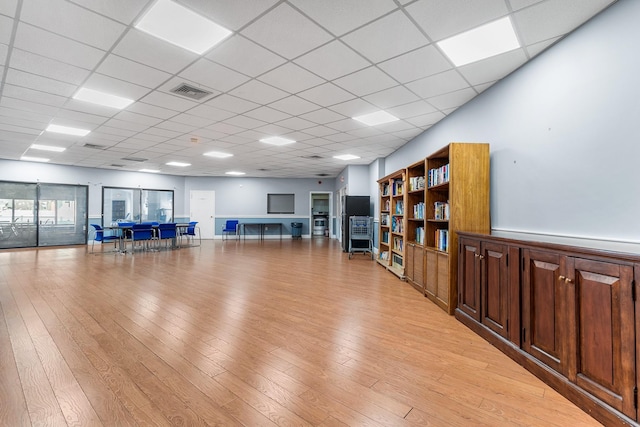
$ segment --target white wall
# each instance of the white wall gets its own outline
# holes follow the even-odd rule
[[[387,158],[386,174],[405,167],[450,142],[457,141],[489,142],[491,146],[491,228],[582,237],[640,242],[640,180],[636,173],[640,156],[640,57],[637,44],[640,39],[640,0],[621,0],[561,41]]]

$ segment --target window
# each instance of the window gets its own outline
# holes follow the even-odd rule
[[[172,190],[154,190],[108,187],[103,187],[103,224],[107,225],[117,222],[123,221],[142,222],[153,221],[161,223],[173,222],[173,215],[174,193]]]
[[[267,202],[267,214],[294,214],[294,207],[295,205],[294,194],[267,194],[268,199]]]

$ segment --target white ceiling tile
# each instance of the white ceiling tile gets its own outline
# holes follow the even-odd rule
[[[307,52],[312,49],[331,40],[332,36],[320,27],[302,15],[287,4],[283,3],[243,30],[242,34],[273,51],[287,58],[292,59]]]
[[[195,60],[198,56],[196,54],[154,37],[136,29],[130,29],[113,50],[113,53],[127,58],[173,74],[179,71]]]
[[[44,130],[47,126],[49,122],[47,121],[34,121],[30,120],[7,117],[0,115],[0,123],[6,125],[26,128],[36,130],[40,132]]]
[[[481,93],[497,82],[489,82],[484,84],[474,85],[473,87],[479,95]]]
[[[484,83],[496,81],[501,79],[519,67],[527,61],[527,57],[523,49],[519,49],[499,55],[480,61],[460,67],[459,68],[460,73],[464,76],[471,85],[476,85]]]
[[[225,120],[225,124],[228,124],[246,129],[252,129],[260,127],[268,124],[264,121],[242,115],[239,115],[232,118]]]
[[[348,134],[358,138],[365,138],[377,135],[383,134],[383,132],[379,130],[374,127],[366,127],[364,128],[360,128],[347,132]]]
[[[300,65],[328,80],[334,79],[364,68],[370,65],[370,62],[359,55],[339,40],[335,40],[296,59],[295,62]]]
[[[132,111],[122,111],[115,115],[114,118],[120,120],[139,123],[143,124],[147,126],[154,126],[162,121],[162,119],[152,117],[131,112]]]
[[[330,135],[325,136],[324,139],[326,139],[335,142],[341,142],[352,141],[357,138],[344,132],[339,132],[341,133],[337,133]]]
[[[349,101],[331,106],[331,110],[335,111],[343,115],[348,117],[352,117],[370,113],[374,112],[379,110],[379,108],[373,105],[362,99],[358,98]]]
[[[184,123],[180,123],[173,121],[173,117],[172,120],[168,120],[163,122],[156,125],[157,128],[166,129],[185,134],[193,130],[193,126]]]
[[[211,125],[207,127],[208,129],[227,134],[235,134],[244,131],[245,129],[222,122]]]
[[[89,71],[72,65],[67,64],[19,49],[14,49],[11,58],[11,68],[17,69],[38,75],[44,76],[76,85],[80,85],[85,78],[89,75]]]
[[[64,106],[66,109],[80,112],[88,114],[96,115],[106,117],[111,117],[116,114],[117,114],[119,110],[112,108],[95,104],[77,100],[73,99],[68,99]]]
[[[429,99],[429,103],[433,105],[437,108],[441,110],[456,108],[460,106],[474,98],[478,94],[471,88],[466,88],[461,90],[453,92],[446,93]]]
[[[448,71],[412,82],[406,85],[409,89],[423,98],[428,98],[467,87],[469,86],[460,75],[454,70]]]
[[[536,43],[568,33],[587,19],[597,13],[610,4],[611,0],[549,0],[514,13],[515,24],[523,42],[527,45]]]
[[[262,47],[240,35],[236,35],[224,41],[221,45],[214,48],[206,57],[229,68],[250,76],[255,77],[286,62],[284,58]],[[237,53],[242,51],[242,56]]]
[[[430,125],[432,125],[436,123],[446,116],[441,112],[437,111],[437,112],[430,113],[413,117],[405,120],[406,121],[419,127]]]
[[[268,125],[255,129],[255,131],[262,134],[258,139],[264,138],[266,136],[281,136],[292,131],[291,130],[282,126],[280,126],[273,124],[268,124]],[[247,131],[250,132],[252,131]]]
[[[261,104],[267,104],[288,96],[288,93],[263,83],[256,80],[252,80],[231,91],[230,94],[247,100]]]
[[[38,103],[55,107],[62,107],[68,98],[65,96],[61,96],[48,93],[19,86],[17,86],[6,83],[3,88],[3,96],[6,97],[15,98]]]
[[[6,16],[0,15],[0,43],[2,44],[9,45],[11,40],[12,31],[13,31],[14,20]]]
[[[530,58],[532,58],[540,53],[546,49],[559,40],[562,37],[557,37],[555,38],[549,39],[542,42],[533,44],[526,46],[525,50],[526,50]]]
[[[422,28],[432,41],[439,41],[443,39],[476,27],[506,15],[508,11],[505,1],[491,0],[420,0],[406,7],[407,11]]]
[[[10,68],[9,68],[6,75],[6,82],[14,85],[36,89],[46,93],[69,97],[75,92],[77,86],[63,82],[32,74]]]
[[[181,72],[180,76],[187,78],[194,82],[204,85],[222,92],[230,90],[248,81],[249,77],[225,67],[217,64],[207,59],[202,58]]]
[[[353,119],[349,118],[342,120],[338,121],[327,124],[326,126],[337,130],[345,132],[364,128],[369,127]]]
[[[404,83],[439,73],[452,68],[450,63],[434,46],[429,45],[384,62],[378,64],[379,67],[400,82]]]
[[[259,77],[258,79],[273,86],[283,89],[291,93],[296,93],[309,88],[323,83],[325,80],[317,76],[294,64],[289,62]]]
[[[105,75],[94,73],[88,78],[83,87],[131,99],[136,100],[150,92],[149,88],[144,87],[118,79],[113,78]]]
[[[376,126],[379,129],[384,132],[389,133],[397,132],[415,128],[413,125],[404,120],[399,120],[392,122],[383,124]]]
[[[337,36],[342,35],[371,21],[389,12],[397,7],[392,0],[325,0],[321,1],[313,0],[292,0],[291,3],[300,9],[308,16]]]
[[[147,134],[160,136],[166,138],[166,139],[175,138],[182,134],[182,132],[179,132],[167,129],[155,127],[152,127],[144,131]]]
[[[200,117],[209,119],[213,121],[218,121],[225,120],[235,115],[235,113],[228,111],[220,109],[214,107],[209,104],[201,104],[189,110],[188,109],[188,113]]]
[[[290,96],[279,100],[270,104],[269,106],[280,111],[282,111],[292,115],[300,115],[312,111],[316,110],[321,107],[304,99],[300,98],[296,96]]]
[[[254,110],[248,111],[245,115],[253,118],[267,122],[276,122],[290,117],[290,115],[268,107],[261,107]]]
[[[227,94],[223,94],[206,102],[205,104],[211,106],[221,109],[239,114],[241,114],[245,112],[259,107],[259,104],[258,104],[239,98]]]
[[[291,129],[296,130],[302,130],[317,126],[315,123],[296,117],[292,117],[275,123],[275,124],[281,126]]]
[[[12,125],[8,124],[0,123],[0,131],[9,132],[13,132],[23,134],[27,134],[37,136],[42,132],[42,129],[36,129],[19,126]]]
[[[136,102],[127,107],[127,111],[129,111],[156,118],[167,119],[178,114],[175,110],[166,109],[158,106],[142,102]]]
[[[396,86],[364,97],[367,101],[383,109],[385,109],[396,106],[409,103],[418,100],[418,97],[403,86]]]
[[[93,69],[106,53],[103,51],[57,35],[23,23],[19,23],[14,43],[14,47],[18,48],[66,63],[87,69]]]
[[[0,4],[0,14],[3,14],[11,17],[15,17],[16,10],[17,8],[18,0],[3,0]]]
[[[327,83],[298,94],[301,97],[322,106],[328,106],[349,100],[354,98],[354,96],[331,83]]]
[[[389,88],[397,85],[397,82],[376,67],[370,67],[341,78],[334,81],[335,84],[352,93],[359,96],[363,96]]]
[[[346,118],[342,115],[327,109],[319,109],[299,116],[300,117],[318,124],[325,124],[337,121]]]
[[[133,21],[140,13],[146,4],[148,4],[148,0],[111,0],[107,1],[101,0],[68,0],[86,8],[90,9],[99,14],[115,19],[127,25],[131,24]]]
[[[72,120],[79,123],[86,123],[94,125],[101,124],[109,120],[106,117],[98,115],[77,111],[66,109],[60,109],[56,115],[56,119],[61,119]]]
[[[199,128],[208,126],[214,123],[216,121],[214,120],[190,114],[183,113],[175,116],[170,119],[170,122],[180,123],[181,124],[188,125],[192,128]],[[192,129],[185,129],[185,132],[188,132]]]
[[[154,88],[169,79],[171,75],[165,72],[116,55],[111,54],[107,56],[97,69],[96,72],[112,77],[128,81],[149,88]]]
[[[6,60],[8,52],[8,45],[4,44],[0,44],[0,66],[4,66],[6,64]]]
[[[546,0],[508,0],[511,5],[512,9],[512,10],[516,11],[523,8],[530,6],[534,4],[539,3]]]
[[[235,0],[231,1],[227,0],[181,0],[180,2],[194,11],[231,30],[236,31],[263,13],[275,4],[278,0]]]
[[[164,108],[177,111],[183,111],[194,107],[198,105],[196,102],[187,99],[183,97],[176,96],[156,91],[150,93],[140,100],[142,102]]]
[[[333,134],[337,133],[338,132],[334,129],[329,128],[325,126],[320,125],[304,129],[304,133],[305,133],[318,137],[322,137]]]
[[[136,133],[144,130],[148,128],[149,126],[142,124],[122,120],[114,119],[109,119],[101,128],[107,127],[114,128],[131,131]]]
[[[425,114],[434,112],[437,110],[428,103],[422,100],[414,102],[389,109],[387,111],[393,115],[401,119],[405,119],[407,118]]]
[[[57,113],[58,109],[59,108],[46,105],[19,99],[6,97],[0,97],[0,106],[2,106],[18,110],[28,111],[29,112],[45,114],[53,116]]]
[[[424,36],[406,16],[402,12],[398,11],[384,17],[358,30],[343,37],[342,40],[355,49],[359,51],[366,57],[376,63],[407,52],[430,43]]]
[[[104,50],[110,49],[126,28],[125,26],[68,2],[63,0],[30,0],[22,3],[20,19],[25,22],[64,36]]]

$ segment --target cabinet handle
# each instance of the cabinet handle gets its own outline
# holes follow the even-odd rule
[[[559,278],[560,281],[566,281],[566,277],[562,275],[560,275]]]
[[[475,258],[478,258],[480,255],[476,253],[474,255]]]
[[[565,283],[573,283],[573,280],[569,278],[565,278]]]
[[[483,255],[479,255],[479,259],[482,260],[484,259],[484,256]]]

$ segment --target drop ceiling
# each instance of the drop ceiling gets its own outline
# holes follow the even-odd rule
[[[17,160],[24,156],[48,157],[55,164],[132,171],[151,168],[166,174],[190,176],[222,176],[229,171],[243,171],[247,176],[295,178],[337,175],[348,164],[368,164],[393,152],[501,79],[614,2],[605,0],[176,0],[182,5],[233,31],[233,35],[200,56],[155,38],[133,27],[155,1],[143,0],[1,0],[0,13],[0,158]],[[437,46],[436,42],[509,15],[522,47],[500,55],[456,68]],[[136,100],[123,111],[81,102],[71,97],[83,86]],[[351,118],[383,109],[401,120],[378,126],[367,126]],[[92,132],[83,138],[42,132],[50,124],[88,129]],[[211,93],[197,100],[171,91],[183,84]],[[296,141],[295,145],[273,146],[259,141],[274,135]],[[29,148],[33,143],[66,147],[64,153],[39,152]],[[213,150],[234,155],[223,159],[202,155]],[[360,159],[345,161],[334,159],[333,155],[356,154]],[[192,164],[181,168],[165,165],[172,161]]]

